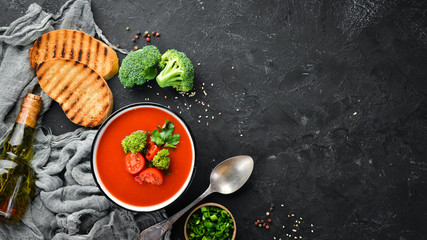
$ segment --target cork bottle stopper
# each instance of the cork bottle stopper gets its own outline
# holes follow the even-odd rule
[[[35,128],[37,121],[37,117],[43,106],[43,104],[42,100],[40,96],[29,93],[24,99],[21,105],[21,109],[17,119],[16,122],[21,123],[22,123],[33,128]]]

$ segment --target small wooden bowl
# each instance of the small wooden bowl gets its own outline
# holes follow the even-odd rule
[[[234,218],[230,211],[224,206],[220,204],[214,203],[205,203],[200,205],[191,211],[186,220],[184,226],[184,231],[185,239],[188,240],[189,240],[189,238],[187,234],[187,224],[190,218],[193,214],[196,211],[202,207],[207,206],[214,206],[223,209],[228,212],[228,213],[233,221],[234,229],[232,236],[232,240],[235,240],[236,235],[237,231],[235,219]]]

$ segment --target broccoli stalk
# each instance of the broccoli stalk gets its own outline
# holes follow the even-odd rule
[[[135,85],[142,85],[147,81],[155,78],[158,72],[157,71],[156,66],[161,59],[161,55],[157,47],[150,45],[138,50],[130,53],[123,59],[122,64],[119,70],[119,77],[120,81],[124,87],[132,87]]]
[[[156,154],[151,162],[152,162],[153,166],[160,170],[166,170],[169,168],[170,162],[169,153],[168,149],[162,149]]]
[[[194,68],[189,58],[183,53],[173,49],[170,49],[163,54],[159,66],[162,70],[159,74],[156,79],[159,86],[163,88],[168,86],[172,86],[178,91],[188,92],[193,88]]]

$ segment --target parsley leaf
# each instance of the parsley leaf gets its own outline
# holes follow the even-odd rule
[[[164,125],[162,127],[158,126],[158,131],[157,129],[153,130],[151,134],[152,134],[151,139],[154,142],[160,147],[165,147],[176,148],[176,146],[179,142],[180,138],[180,134],[173,134],[174,128],[174,124],[168,120],[166,120]]]

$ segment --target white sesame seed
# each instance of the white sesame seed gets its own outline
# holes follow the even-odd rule
[[[236,109],[236,111],[239,111],[239,109]]]
[[[203,87],[205,84],[206,83],[202,83]]]
[[[201,115],[199,115],[199,118],[201,118]]]
[[[175,97],[175,99],[178,99],[178,97]]]
[[[205,112],[209,111],[207,110],[209,109],[205,109]]]
[[[218,115],[221,115],[223,113],[219,112]]]
[[[354,111],[353,116],[357,115],[357,112],[355,112]]]
[[[167,96],[164,96],[165,99],[167,99]]]
[[[284,207],[284,204],[281,204],[281,207]]]
[[[197,121],[200,123],[200,120]]]
[[[243,136],[243,134],[240,134],[240,136]]]
[[[196,64],[199,66],[202,64],[200,63]]]
[[[234,69],[234,67],[233,65],[231,69]]]
[[[310,224],[311,227],[313,227],[313,224]]]
[[[176,107],[179,109],[179,106]]]
[[[206,91],[203,91],[204,95],[206,96],[207,95]]]
[[[312,233],[314,233],[314,230],[311,230]]]
[[[282,228],[284,229],[285,227],[283,224]]]
[[[292,229],[293,232],[297,232],[297,230],[296,229]]]
[[[205,116],[205,118],[208,118],[208,116]]]
[[[214,116],[212,116],[212,119],[214,119]]]
[[[159,93],[155,93],[158,95],[159,95]]]
[[[211,83],[211,86],[213,86],[213,83]]]

